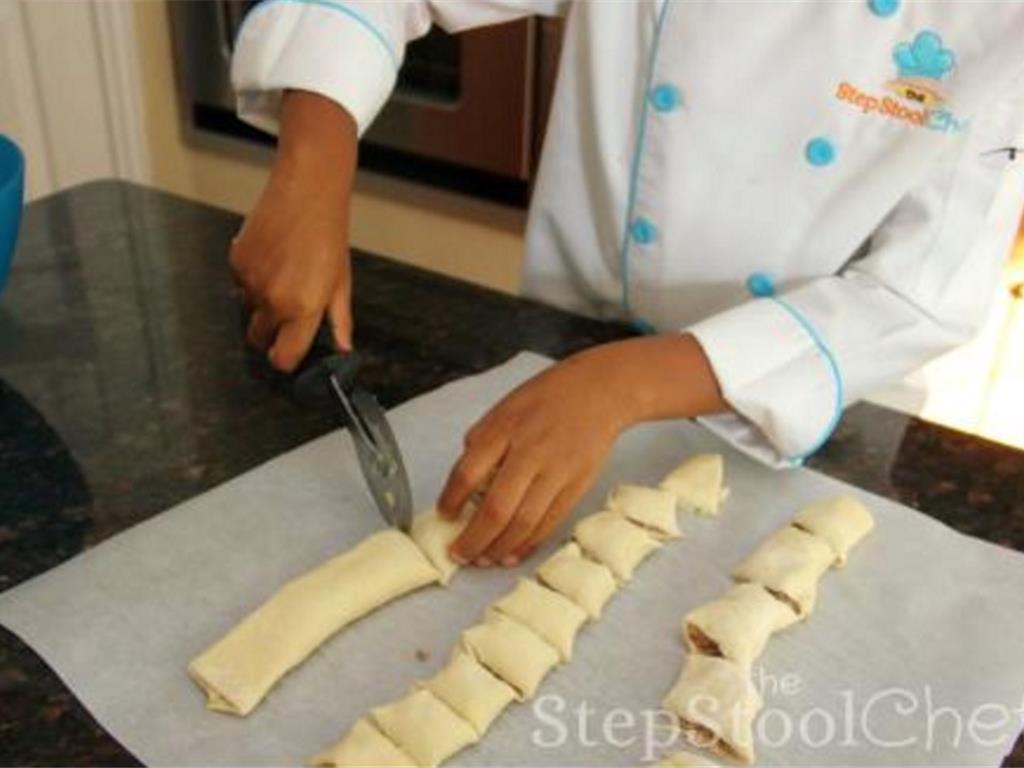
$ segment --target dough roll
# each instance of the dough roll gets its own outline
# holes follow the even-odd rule
[[[433,768],[467,746],[477,741],[479,736],[469,723],[448,705],[426,689],[415,689],[401,700],[372,710],[371,718],[378,729],[404,753],[412,757],[420,768]]]
[[[568,661],[571,657],[575,637],[588,618],[587,613],[567,597],[531,579],[521,579],[514,590],[501,597],[493,606],[494,609],[526,626],[550,644],[557,650],[562,661]]]
[[[717,516],[721,502],[727,494],[723,486],[724,468],[723,457],[719,454],[704,453],[693,455],[664,478],[659,487],[674,494],[681,511],[692,511],[703,516]]]
[[[364,718],[357,721],[347,734],[333,746],[311,758],[310,764],[318,768],[339,768],[343,766],[385,768],[416,767],[415,761],[384,735],[368,719]]]
[[[207,695],[208,708],[240,716],[249,714],[277,682],[331,636],[347,625],[398,596],[440,580],[440,572],[406,534],[396,530],[385,530],[370,536],[352,549],[286,584],[226,635],[193,661],[188,668],[189,674]]]
[[[811,504],[801,510],[794,519],[793,525],[824,540],[832,549],[835,555],[835,566],[840,568],[845,566],[849,552],[855,546],[874,528],[874,520],[869,510],[855,498],[848,496],[840,496]]]
[[[733,575],[736,581],[760,584],[774,596],[787,604],[803,619],[814,609],[819,579],[836,559],[832,548],[821,539],[798,528],[788,526],[777,531],[767,539],[744,561],[738,566]]]
[[[677,500],[673,493],[664,489],[625,484],[615,488],[607,499],[606,508],[621,515],[632,522],[644,528],[659,538],[678,538],[681,534],[677,520]]]
[[[537,569],[537,577],[540,582],[569,598],[586,611],[591,620],[599,618],[605,605],[617,590],[618,585],[613,574],[607,566],[584,557],[581,548],[574,542],[570,542],[557,551]]]
[[[791,608],[771,595],[760,584],[742,583],[736,585],[723,597],[699,607],[687,614],[684,620],[684,632],[688,646],[692,651],[705,655],[726,657],[748,668],[761,653],[772,634],[794,623],[799,619]]]
[[[680,678],[663,702],[663,707],[677,717],[684,737],[694,746],[748,764],[754,761],[753,722],[762,706],[762,699],[749,677],[748,670],[729,659],[691,654],[686,658]]]
[[[620,582],[629,581],[638,565],[662,545],[644,529],[630,522],[618,513],[609,511],[602,511],[583,518],[577,523],[573,534],[576,542],[589,556],[608,567]]]

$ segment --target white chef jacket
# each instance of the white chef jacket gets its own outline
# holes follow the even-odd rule
[[[825,443],[846,405],[970,338],[985,316],[1024,203],[1024,103],[1024,3],[885,0],[746,2],[696,0],[267,0],[250,14],[237,39],[233,73],[241,118],[275,131],[281,92],[290,88],[319,92],[346,108],[364,131],[389,97],[407,42],[426,33],[433,22],[453,32],[531,14],[567,14],[566,41],[528,228],[525,290],[540,300],[591,315],[629,318],[648,328],[690,331],[703,346],[732,411],[703,421],[742,450],[775,465],[796,464]]]

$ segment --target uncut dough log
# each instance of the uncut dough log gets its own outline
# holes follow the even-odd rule
[[[517,696],[516,691],[485,668],[473,657],[461,649],[456,649],[448,665],[431,678],[418,684],[443,701],[472,725],[478,735],[482,736],[493,721]]]
[[[339,742],[310,759],[310,764],[319,768],[339,768],[343,766],[378,766],[382,768],[396,768],[416,765],[415,761],[378,730],[371,722],[364,718],[359,720]]]
[[[488,611],[484,621],[466,630],[462,636],[462,646],[482,665],[516,690],[518,700],[524,700],[532,698],[544,677],[559,661],[558,653],[551,645],[531,630],[514,620],[494,611]]]
[[[573,645],[577,634],[588,618],[587,613],[568,598],[531,579],[521,579],[515,588],[493,604],[494,609],[524,625],[557,649],[562,662],[571,659]]]
[[[724,465],[722,455],[705,453],[691,456],[662,480],[660,487],[671,492],[676,496],[679,507],[685,510],[692,510],[698,514],[709,516],[714,516],[718,514],[720,503],[726,495],[723,486]]]
[[[462,749],[478,741],[479,735],[466,720],[428,690],[415,689],[406,696],[395,703],[375,708],[371,712],[371,718],[380,731],[399,747],[401,751],[413,758],[416,764],[422,768],[433,768]]]
[[[794,518],[793,525],[822,539],[831,547],[835,555],[835,567],[844,567],[850,550],[874,528],[874,520],[869,510],[855,498],[848,496],[840,496],[813,503],[802,509]]]
[[[753,582],[761,585],[774,595],[788,604],[802,617],[806,617],[813,609],[820,577],[836,559],[833,551],[824,541],[798,528],[788,526],[777,531],[760,545],[735,571],[733,575],[738,582]]]
[[[684,618],[683,627],[688,647],[696,653],[713,656],[723,656],[748,669],[761,653],[772,634],[796,622],[798,618],[792,609],[772,596],[759,584],[743,583],[736,585],[721,598],[694,609]]]
[[[592,620],[599,618],[606,603],[617,590],[618,585],[611,571],[607,566],[584,557],[581,548],[574,542],[569,542],[557,551],[538,567],[536,574],[538,579],[544,584],[570,599],[584,610]]]
[[[608,567],[619,581],[625,582],[631,578],[637,566],[648,556],[660,547],[660,543],[646,531],[614,512],[603,511],[585,517],[576,525],[573,535],[576,541],[585,552]]]
[[[761,697],[750,679],[748,670],[728,659],[692,654],[688,654],[680,677],[663,702],[663,706],[678,718],[684,736],[693,746],[750,764],[754,760],[752,723],[762,705]]]
[[[407,535],[395,530],[385,530],[372,535],[350,550],[286,584],[220,640],[191,662],[187,672],[207,695],[208,708],[240,716],[250,713],[277,681],[340,629],[396,597],[440,580],[440,573]]]
[[[617,486],[608,497],[606,507],[660,537],[669,538],[678,538],[681,534],[677,520],[677,503],[676,496],[668,490],[627,484]]]

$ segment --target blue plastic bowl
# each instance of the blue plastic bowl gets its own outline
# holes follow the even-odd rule
[[[2,292],[8,278],[18,233],[23,205],[24,171],[24,158],[18,147],[4,135],[0,134],[0,292]]]

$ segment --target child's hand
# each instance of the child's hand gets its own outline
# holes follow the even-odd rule
[[[352,180],[355,168],[356,146],[356,125],[344,111],[321,96],[290,91],[283,105],[281,139],[273,172],[255,208],[250,213],[231,247],[230,264],[252,310],[247,339],[252,346],[267,351],[271,364],[289,372],[302,360],[326,313],[340,348],[351,348],[349,237],[348,223]]]
[[[454,467],[438,503],[443,514],[454,518],[472,493],[493,475],[483,500],[466,529],[452,547],[452,556],[459,561],[512,566],[525,557],[549,536],[591,486],[619,434],[630,425],[649,419],[697,415],[724,409],[711,368],[694,338],[687,335],[669,335],[620,342],[593,348],[548,369],[509,394],[467,433],[463,455]]]

